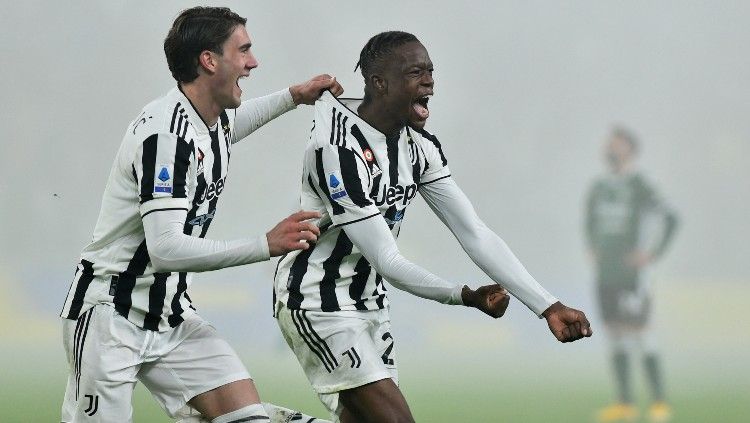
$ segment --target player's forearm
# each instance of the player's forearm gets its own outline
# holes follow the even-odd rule
[[[461,297],[462,286],[447,281],[429,272],[406,259],[401,255],[387,226],[380,217],[375,217],[344,226],[344,230],[352,242],[375,269],[381,275],[395,287],[420,297],[446,304],[463,304]]]
[[[222,241],[203,239],[186,235],[182,231],[186,214],[185,210],[168,210],[150,213],[143,217],[143,223],[147,246],[152,265],[157,272],[196,272],[213,270],[241,265],[270,259],[267,240],[265,235],[255,238]]]
[[[422,187],[420,191],[430,207],[452,232],[472,260],[489,276],[496,282],[501,285],[539,316],[551,305],[558,301],[532,277],[503,240],[485,225],[478,216],[469,200],[451,178],[447,178]]]
[[[296,107],[289,89],[284,89],[277,92],[261,97],[250,99],[243,102],[236,110],[235,127],[235,142],[244,138],[262,126],[279,116]]]
[[[474,233],[456,234],[462,246],[473,261],[490,277],[505,288],[531,310],[539,316],[551,305],[559,301],[536,281],[514,254],[503,240],[482,224],[483,228],[477,228],[478,232]]]

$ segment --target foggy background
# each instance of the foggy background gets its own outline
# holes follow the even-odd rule
[[[744,421],[750,413],[750,327],[745,320],[750,282],[749,212],[750,208],[750,2],[544,1],[516,2],[229,2],[222,3],[248,19],[247,27],[260,65],[242,85],[245,98],[267,94],[321,73],[336,75],[350,97],[362,96],[362,76],[353,70],[364,42],[380,31],[398,29],[414,33],[427,48],[435,67],[435,90],[427,129],[439,137],[453,174],[487,224],[506,241],[532,274],[565,304],[584,310],[592,322],[595,337],[569,345],[558,344],[541,321],[515,299],[504,318],[493,322],[474,310],[445,306],[390,290],[395,342],[403,386],[418,421],[429,412],[458,409],[470,422],[474,406],[490,408],[512,393],[519,395],[512,409],[498,407],[498,416],[520,416],[506,421],[527,421],[524,409],[554,415],[559,402],[576,401],[575,417],[551,417],[546,421],[581,421],[613,398],[606,341],[594,299],[593,276],[583,240],[583,199],[593,179],[604,171],[603,144],[612,124],[623,124],[638,134],[642,146],[638,165],[677,212],[681,221],[673,245],[650,273],[655,289],[655,322],[664,362],[667,396],[675,402],[676,421],[696,421],[679,405],[706,397],[716,413],[726,412],[725,400],[739,407],[720,421]],[[32,410],[54,420],[63,395],[67,368],[60,337],[59,313],[80,252],[91,238],[108,172],[125,129],[144,105],[175,86],[163,55],[162,42],[178,11],[201,3],[132,1],[68,2],[3,0],[0,15],[2,164],[0,172],[0,376],[0,421],[15,421],[10,409]],[[277,403],[304,405],[321,416],[321,409],[271,316],[273,261],[198,275],[190,291],[197,307],[240,352],[252,375],[257,373],[261,394],[279,384]],[[314,108],[301,105],[234,146],[229,181],[208,236],[223,239],[261,234],[297,208],[302,156]],[[410,207],[398,244],[404,256],[445,278],[477,286],[490,282],[420,199]],[[33,404],[23,401],[41,391],[47,395]],[[459,400],[430,402],[428,396]],[[638,381],[639,398],[647,397]]]

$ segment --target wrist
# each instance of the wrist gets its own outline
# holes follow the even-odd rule
[[[461,298],[464,305],[470,307],[474,307],[476,303],[475,298],[475,291],[474,291],[466,285],[464,285],[461,292]]]
[[[541,315],[546,319],[548,319],[550,315],[559,311],[563,308],[565,307],[561,302],[557,301],[547,308]]]
[[[302,96],[300,92],[300,88],[298,85],[294,85],[289,87],[289,91],[292,97],[292,100],[295,105],[295,106],[301,104],[302,100]]]

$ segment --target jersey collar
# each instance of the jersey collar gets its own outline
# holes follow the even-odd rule
[[[208,126],[197,111],[190,100],[182,91],[179,85],[171,90],[169,94],[170,97],[175,99],[184,105],[184,109],[187,114],[189,119],[198,135],[205,135],[209,133],[209,129]]]
[[[350,105],[355,108],[363,100],[356,98],[340,99],[333,96],[329,91],[325,91],[321,96],[319,101],[323,101],[335,106],[340,106],[347,110],[357,123],[357,125],[365,137],[369,140],[373,140],[385,142],[386,138],[385,134],[373,127],[363,119],[353,110],[348,106]],[[399,133],[402,134],[404,129]],[[342,100],[348,101],[346,103]]]

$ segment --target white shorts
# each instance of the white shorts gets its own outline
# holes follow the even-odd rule
[[[387,310],[325,312],[298,310],[290,310],[280,303],[278,307],[277,320],[283,335],[295,354],[311,384],[323,403],[333,415],[335,420],[342,410],[338,400],[338,392],[389,378],[398,384],[398,377],[393,338],[390,332],[390,318]]]
[[[197,315],[192,315],[175,328],[165,332],[142,330],[117,313],[112,306],[98,304],[75,320],[63,319],[63,342],[70,369],[62,411],[62,422],[130,422],[132,418],[132,393],[137,381],[141,380],[169,416],[176,419],[198,413],[185,404],[195,396],[231,382],[251,378],[235,352],[210,324]]]

